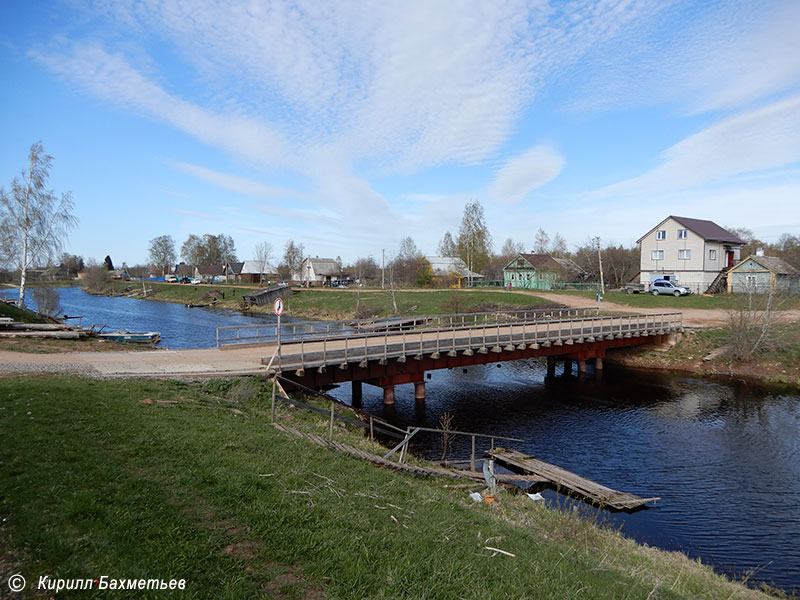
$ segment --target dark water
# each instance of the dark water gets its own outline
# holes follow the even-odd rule
[[[58,291],[60,300],[60,315],[82,316],[80,323],[85,327],[106,325],[104,331],[128,330],[135,332],[157,331],[161,333],[161,340],[158,346],[173,349],[211,347],[216,346],[216,328],[223,326],[276,323],[276,318],[268,315],[246,315],[238,312],[203,308],[188,308],[181,304],[116,297],[96,296],[89,294],[78,288],[53,288]],[[17,299],[18,290],[0,290],[0,297]],[[36,307],[33,291],[26,289],[26,305]],[[78,324],[79,320],[69,320],[73,324]]]
[[[753,570],[752,580],[766,582],[800,594],[800,397],[754,386],[713,382],[667,374],[607,368],[600,379],[590,372],[581,381],[574,375],[545,381],[545,367],[534,360],[502,364],[430,372],[425,407],[415,407],[412,385],[397,386],[395,406],[385,412],[380,388],[363,385],[363,411],[385,417],[400,426],[417,425],[436,427],[445,412],[453,415],[452,429],[514,437],[525,440],[507,444],[614,488],[644,496],[661,496],[654,508],[631,514],[600,511],[601,519],[641,542],[669,550],[679,550],[714,566],[717,570],[740,578]],[[91,296],[75,288],[60,289],[62,313],[84,315],[83,324],[106,324],[110,330],[161,331],[163,345],[173,348],[214,346],[216,326],[275,322],[271,316],[253,317],[233,312],[185,307],[168,303]],[[438,460],[441,456],[441,440],[434,435],[419,434],[413,451]],[[449,459],[469,458],[469,438],[457,439]],[[331,391],[340,400],[350,403],[350,385]],[[555,492],[544,492],[550,504],[570,504]],[[0,293],[16,298],[15,290]]]

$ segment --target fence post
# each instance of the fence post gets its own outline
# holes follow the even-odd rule
[[[275,410],[276,394],[277,376],[273,376],[272,381],[271,407],[271,423],[275,423]]]
[[[471,471],[475,471],[475,437],[473,434],[471,437],[471,448],[470,467]]]
[[[374,455],[374,433],[373,418],[374,417],[370,416],[370,434],[371,450]]]
[[[330,408],[329,434],[329,441],[332,441],[334,424],[334,403],[335,402],[331,401]]]

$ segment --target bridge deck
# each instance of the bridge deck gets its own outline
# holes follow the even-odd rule
[[[556,485],[574,492],[591,501],[602,506],[609,506],[618,510],[630,510],[639,508],[650,502],[660,499],[659,497],[643,498],[630,493],[622,492],[606,487],[561,468],[534,458],[519,451],[496,448],[487,452],[491,456],[498,461],[521,469],[528,473],[541,477]]]
[[[536,350],[541,347],[565,346],[563,354],[570,354],[568,346],[594,344],[601,349],[604,342],[668,334],[681,329],[681,313],[669,313],[660,315],[598,317],[556,321],[552,320],[485,325],[474,327],[424,328],[406,331],[359,332],[346,335],[311,336],[283,341],[279,353],[275,343],[264,346],[265,354],[262,360],[270,373],[283,371],[317,369],[323,372],[327,366],[347,369],[351,363],[363,367],[373,360],[385,365],[390,359],[402,363],[408,358],[420,359],[424,356],[437,359],[441,356],[450,356],[495,353],[504,354],[518,350]],[[632,340],[630,345],[641,342]]]

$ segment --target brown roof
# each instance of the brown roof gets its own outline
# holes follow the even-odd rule
[[[214,276],[223,275],[225,271],[224,267],[221,265],[197,265],[196,268],[198,274],[206,276]]]
[[[746,242],[734,234],[721,227],[712,221],[682,217],[670,215],[636,242],[639,242],[669,219],[673,219],[677,222],[701,237],[705,240],[723,242],[744,245]]]
[[[531,254],[521,253],[508,264],[506,268],[516,268],[516,261],[521,257],[528,261],[538,271],[560,273],[564,271],[563,267],[549,255],[541,254]]]
[[[768,270],[780,275],[798,275],[798,270],[794,267],[778,257],[770,256],[758,256],[752,255],[737,265],[738,266],[749,260],[752,260]]]

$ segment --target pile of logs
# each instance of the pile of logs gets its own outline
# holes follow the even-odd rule
[[[7,317],[2,317],[0,320],[0,338],[5,337],[25,337],[46,338],[77,339],[89,336],[92,331],[69,325],[57,323],[18,323]]]

